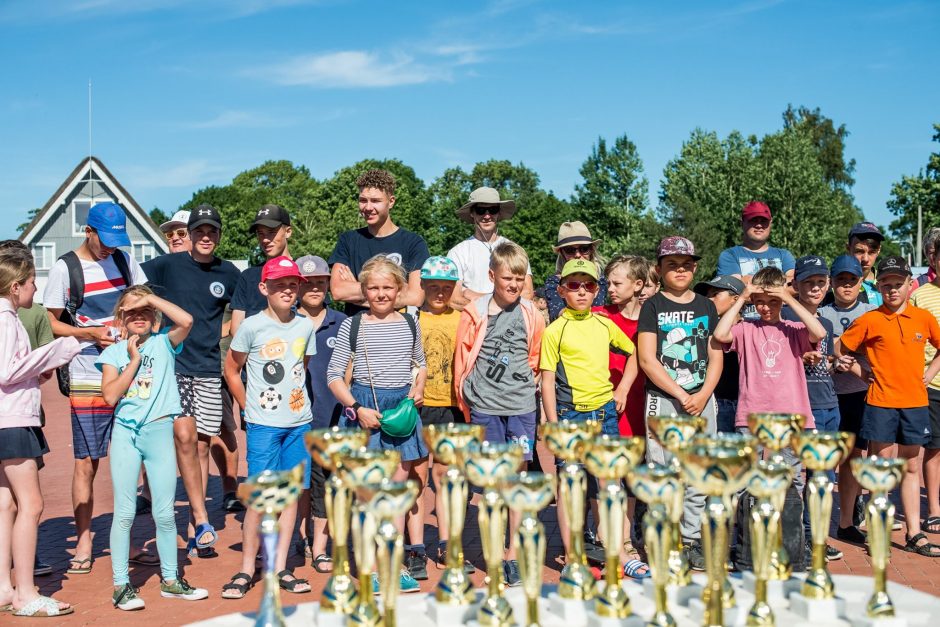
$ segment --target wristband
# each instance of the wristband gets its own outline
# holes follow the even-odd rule
[[[363,406],[359,402],[354,402],[351,407],[353,411],[357,414],[359,409]]]

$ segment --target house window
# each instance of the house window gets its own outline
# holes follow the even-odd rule
[[[156,255],[154,245],[148,242],[132,242],[133,257],[139,264],[153,259]]]
[[[72,212],[73,236],[84,236],[84,227],[86,226],[89,210],[92,205],[91,200],[76,200],[72,202]]]
[[[37,270],[49,270],[56,261],[56,252],[54,243],[38,243],[32,245],[32,253],[34,258],[34,262]]]

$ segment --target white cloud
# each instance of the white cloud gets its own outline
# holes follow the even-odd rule
[[[190,159],[169,167],[126,166],[122,168],[122,179],[127,189],[197,188],[213,183],[219,182],[231,176],[231,169],[220,165],[207,159]]]
[[[379,88],[419,84],[450,79],[450,73],[446,67],[429,65],[416,61],[413,56],[400,52],[393,53],[384,58],[375,53],[357,50],[301,55],[269,65],[245,69],[247,75],[267,80],[282,85],[327,88]]]

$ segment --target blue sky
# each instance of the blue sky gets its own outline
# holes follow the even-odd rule
[[[850,130],[846,154],[857,160],[855,197],[867,216],[882,224],[891,220],[885,205],[892,182],[923,167],[932,149],[932,123],[940,121],[938,74],[940,3],[899,1],[575,2],[516,0],[481,2],[361,2],[329,0],[8,0],[0,4],[0,69],[5,83],[0,95],[0,210],[4,217],[0,237],[11,237],[29,209],[43,204],[88,151],[87,83],[93,81],[93,150],[146,210],[156,206],[170,213],[202,186],[228,183],[233,176],[268,159],[287,159],[306,166],[320,179],[364,157],[399,157],[429,183],[446,168],[498,157],[522,162],[539,172],[543,186],[566,198],[579,180],[578,169],[598,136],[628,135],[639,146],[654,201],[664,165],[677,154],[693,127],[760,135],[778,129],[787,103],[817,107]]]

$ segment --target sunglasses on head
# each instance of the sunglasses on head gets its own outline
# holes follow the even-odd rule
[[[598,287],[598,283],[594,281],[577,281],[571,280],[563,283],[563,286],[570,291],[578,291],[582,286],[587,292],[592,292],[596,291]]]
[[[489,215],[494,216],[500,213],[500,206],[486,206],[476,205],[473,209],[474,213],[479,216]]]
[[[188,233],[186,229],[181,228],[173,230],[163,233],[168,241],[173,239],[174,237],[182,239],[186,237]]]
[[[563,252],[569,255],[573,255],[577,253],[584,255],[591,253],[593,246],[589,244],[585,244],[583,245],[576,245],[561,247]]]

